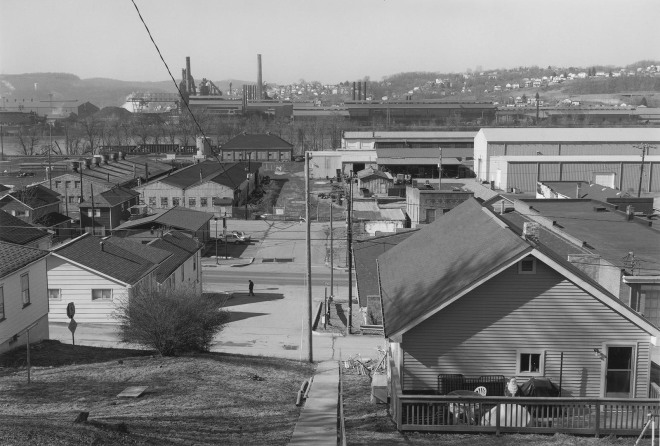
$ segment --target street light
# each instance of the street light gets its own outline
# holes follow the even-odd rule
[[[216,266],[218,263],[218,237],[217,233],[218,225],[218,217],[214,217],[215,225],[215,250]]]

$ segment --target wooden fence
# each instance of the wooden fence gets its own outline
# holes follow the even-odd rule
[[[602,435],[639,435],[648,419],[648,414],[658,415],[660,411],[660,399],[572,398],[498,397],[431,395],[404,395],[399,388],[399,374],[390,362],[391,371],[390,392],[391,413],[399,431],[472,432],[495,433],[554,433],[559,432],[575,434]]]

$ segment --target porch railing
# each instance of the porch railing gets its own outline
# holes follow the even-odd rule
[[[391,412],[398,429],[402,431],[473,432],[483,432],[500,433],[509,432],[532,433],[554,433],[558,432],[595,435],[639,435],[645,424],[649,413],[656,415],[660,412],[660,400],[656,399],[567,398],[497,397],[430,395],[407,395],[402,393],[399,387],[399,378],[397,370],[391,365],[390,397]]]

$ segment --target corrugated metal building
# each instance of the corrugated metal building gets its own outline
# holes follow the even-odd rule
[[[484,128],[477,133],[474,142],[475,172],[480,180],[491,182],[496,188],[507,191],[517,191],[529,194],[534,193],[537,181],[586,181],[628,192],[636,192],[639,185],[642,156],[641,144],[648,144],[645,155],[641,192],[660,192],[660,129],[656,128]]]

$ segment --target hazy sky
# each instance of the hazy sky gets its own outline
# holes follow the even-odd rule
[[[601,64],[624,65],[644,59],[660,59],[660,0],[230,0],[135,0],[175,78],[180,79],[186,56],[191,56],[191,72],[195,78],[256,80],[257,54],[262,54],[264,82],[288,83],[304,79],[327,83],[361,79],[366,76],[378,81],[384,76],[409,71],[459,72],[479,66],[488,69],[535,65],[586,66]],[[16,74],[30,72],[69,72],[84,78],[101,77],[138,81],[168,80],[168,75],[130,0],[0,0],[0,74]]]

